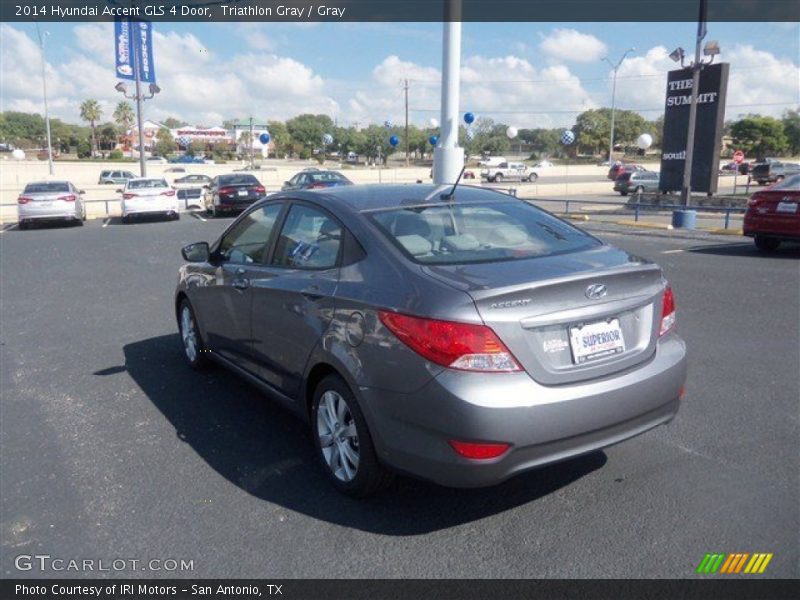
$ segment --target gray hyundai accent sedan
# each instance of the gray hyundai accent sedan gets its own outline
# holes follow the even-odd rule
[[[363,496],[384,487],[396,470],[452,487],[492,486],[525,470],[597,450],[669,422],[678,411],[686,375],[685,344],[675,333],[675,298],[658,265],[622,251],[528,203],[495,191],[466,186],[455,189],[425,185],[372,185],[277,193],[249,208],[211,245],[201,241],[184,248],[174,306],[188,364],[199,370],[214,361],[236,372],[309,421],[320,460],[331,482],[342,492]]]

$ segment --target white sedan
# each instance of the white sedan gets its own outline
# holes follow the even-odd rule
[[[123,222],[129,222],[133,215],[163,214],[173,219],[179,219],[177,196],[174,189],[162,178],[136,178],[128,180],[124,188],[118,191],[122,196],[121,206]]]

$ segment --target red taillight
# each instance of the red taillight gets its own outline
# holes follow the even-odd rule
[[[490,328],[483,325],[468,324],[415,317],[391,312],[379,311],[379,317],[382,323],[404,343],[427,360],[448,368],[471,371],[490,372],[505,372],[520,371],[521,368],[511,353]]]
[[[174,196],[175,194],[175,190],[171,189],[161,192],[161,195],[170,196]]]
[[[60,196],[56,199],[64,201],[71,202],[77,201],[76,200],[76,196],[71,194],[70,195]]]
[[[127,192],[128,193],[123,193],[123,199],[130,199],[138,196],[138,194]]]
[[[264,187],[259,185],[254,188],[255,192],[260,193],[258,194],[263,194],[265,193],[265,189]]]
[[[668,285],[663,293],[662,308],[662,314],[659,335],[663,336],[674,328],[676,323],[676,305],[673,291]]]
[[[327,187],[326,184],[319,182],[318,182],[311,184],[309,187],[309,189],[317,189]]]
[[[221,187],[219,190],[219,195],[230,195],[236,193],[236,188],[232,187]]]
[[[22,196],[18,196],[18,204],[23,205],[21,204],[26,204],[32,201],[33,199],[29,197]]]
[[[451,447],[461,456],[472,459],[490,459],[498,457],[505,453],[510,448],[510,444],[502,443],[480,443],[464,442],[453,440],[448,440]]]

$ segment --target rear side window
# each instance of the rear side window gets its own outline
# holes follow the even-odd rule
[[[31,183],[26,186],[23,193],[46,193],[65,192],[69,192],[70,190],[69,184],[65,182],[41,182],[37,183]]]
[[[371,217],[381,231],[413,261],[424,264],[443,265],[515,260],[578,251],[601,244],[595,238],[527,203],[518,201],[457,205],[442,204],[404,209],[394,209],[372,213]]]
[[[774,185],[769,189],[775,190],[800,191],[800,175],[794,175],[787,178],[780,182]]]
[[[309,206],[301,205],[293,205],[288,214],[279,237],[272,261],[274,265],[293,268],[318,269],[332,268],[336,265],[342,240],[342,228],[336,220],[324,212]]]

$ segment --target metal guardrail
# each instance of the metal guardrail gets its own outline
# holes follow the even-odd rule
[[[724,229],[730,229],[731,213],[746,213],[746,207],[722,207],[687,205],[642,203],[641,196],[637,196],[634,203],[627,201],[602,200],[560,199],[538,198],[540,197],[523,199],[530,202],[555,203],[564,204],[564,214],[588,214],[582,211],[570,211],[570,205],[577,203],[584,205],[616,205],[626,209],[632,209],[634,213],[634,221],[639,222],[642,209],[651,209],[668,211],[679,210],[693,210],[708,213],[724,213]],[[516,188],[501,189],[514,197],[518,197]]]

